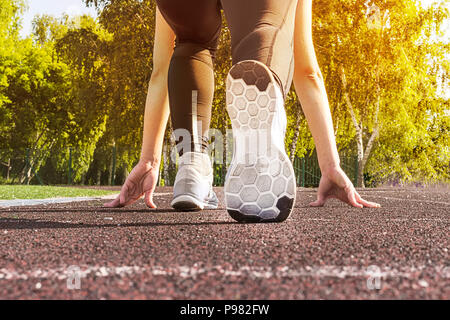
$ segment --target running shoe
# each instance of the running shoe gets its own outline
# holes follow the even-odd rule
[[[205,209],[216,209],[218,206],[218,199],[212,187],[213,179],[213,172],[210,159],[208,155],[200,152],[187,152],[181,157],[179,163],[179,167],[176,178],[174,188],[174,197],[171,206],[178,211],[199,211]]]
[[[283,95],[270,70],[263,64],[257,61],[247,60],[236,64],[230,71],[227,81],[227,109],[232,122],[234,143],[233,158],[226,176],[225,189],[225,198],[227,210],[233,219],[239,222],[281,222],[287,219],[293,208],[296,196],[296,184],[293,166],[285,151],[284,142],[287,122]]]

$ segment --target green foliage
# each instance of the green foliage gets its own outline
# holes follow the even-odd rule
[[[5,106],[6,103],[10,103],[11,101],[6,92],[10,84],[10,80],[9,77],[14,75],[16,66],[20,58],[20,49],[15,46],[18,39],[19,21],[19,17],[24,7],[23,1],[0,0],[0,84],[0,136],[6,128],[11,128],[11,119],[13,118],[13,114]]]
[[[5,185],[1,186],[0,184],[0,200],[31,199],[47,199],[61,197],[97,197],[109,195],[117,193],[112,191],[97,190],[76,188],[56,187],[46,186],[29,186]]]
[[[414,1],[407,0],[397,1],[381,0],[369,2],[379,8],[379,19],[370,20],[365,0],[314,1],[314,33],[319,61],[324,75],[335,122],[337,139],[340,149],[357,153],[357,129],[350,116],[349,107],[344,95],[348,93],[355,115],[355,121],[362,132],[363,146],[366,146],[375,130],[379,128],[379,134],[375,134],[375,142],[372,150],[361,150],[361,157],[367,151],[369,159],[364,171],[378,182],[394,179],[400,181],[417,180],[448,180],[449,176],[448,168],[449,162],[448,154],[439,156],[425,150],[446,148],[445,139],[432,139],[429,130],[435,117],[442,119],[444,110],[449,106],[437,94],[438,73],[444,79],[449,72],[448,60],[449,48],[448,43],[432,40],[431,36],[448,16],[448,10],[443,5],[431,7],[428,11],[421,10]],[[340,70],[344,70],[348,88],[343,87]]]
[[[0,157],[2,161],[24,155],[26,148],[30,149],[30,162],[36,171],[42,170],[41,175],[53,177],[59,171],[63,176],[69,164],[69,148],[72,148],[73,180],[77,183],[105,183],[111,179],[113,145],[117,147],[118,175],[123,179],[139,158],[142,139],[143,117],[148,84],[152,71],[152,55],[156,6],[153,0],[84,0],[86,4],[95,6],[100,14],[97,20],[89,16],[69,17],[36,16],[33,22],[33,35],[26,39],[19,39],[20,17],[25,7],[22,0],[0,0],[0,142]],[[449,102],[438,94],[437,87],[448,84],[449,62],[449,43],[444,43],[434,36],[449,13],[445,6],[433,6],[426,11],[419,8],[413,0],[378,0],[373,3],[379,8],[381,20],[369,24],[365,0],[316,0],[314,4],[313,31],[317,54],[326,84],[335,125],[335,132],[340,150],[352,157],[374,137],[373,148],[361,151],[369,157],[363,171],[373,185],[389,181],[449,181]],[[225,80],[231,65],[230,33],[225,21],[216,61],[216,91],[213,103],[212,127],[225,133],[231,124],[225,109]],[[288,123],[286,147],[289,152],[301,157],[313,154],[314,144],[295,92],[291,89],[286,104]],[[18,180],[25,182],[32,180],[33,173],[25,167]],[[354,120],[349,111],[348,100],[353,106]],[[358,126],[361,132],[361,142],[358,146]],[[342,71],[345,75],[347,87],[342,83]],[[165,140],[170,136],[170,125]]]

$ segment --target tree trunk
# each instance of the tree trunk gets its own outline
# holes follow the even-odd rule
[[[357,183],[357,187],[364,188],[365,188],[364,179],[364,171],[365,167],[364,156],[364,149],[362,137],[362,133],[361,126],[358,126],[357,135],[357,156],[358,162]]]
[[[344,98],[348,107],[351,116],[352,122],[356,131],[357,156],[358,167],[357,176],[357,187],[364,187],[364,178],[363,174],[364,170],[363,157],[364,155],[361,126],[359,125],[354,112],[353,106],[351,102],[349,94],[347,90],[347,85],[344,68],[343,70],[342,66],[340,70],[341,74],[341,80],[343,87]]]
[[[176,161],[176,157],[173,157],[173,154],[177,155],[177,151],[176,147],[175,140],[169,138],[169,145],[167,153],[167,163],[169,170],[169,177],[168,184],[173,186],[174,184],[177,172]],[[170,131],[172,135],[173,129],[172,128],[171,127]]]
[[[42,131],[37,137],[36,142],[35,140],[34,146],[32,150],[29,149],[29,155],[27,159],[29,162],[28,164],[26,163],[20,175],[19,182],[21,185],[25,180],[25,179],[29,178],[30,174],[29,173],[34,164],[32,160],[31,159],[33,154],[34,154],[39,142],[42,137],[44,133],[44,131]],[[28,168],[29,169],[28,171],[24,171]],[[30,179],[29,179],[27,183],[28,185]],[[42,144],[45,145],[45,144],[46,143]],[[29,168],[28,167],[29,164]]]
[[[113,183],[112,179],[113,171],[112,173],[113,169],[113,160],[112,157],[109,165],[108,174],[108,182],[111,186]]]
[[[363,176],[363,173],[368,160],[369,156],[370,155],[375,141],[379,134],[379,130],[378,115],[380,107],[380,96],[378,96],[378,100],[375,115],[375,127],[367,143],[366,147],[364,151],[364,155],[358,168],[358,170],[360,166],[362,169],[361,175],[362,183],[362,187],[365,187]],[[360,176],[359,171],[358,173],[358,181]]]
[[[364,170],[365,164],[363,160],[359,160],[358,158],[358,163],[357,180],[357,187],[361,188],[365,188],[364,177]]]
[[[168,186],[170,184],[169,167],[170,157],[171,151],[171,147],[167,147],[169,146],[166,144],[163,149],[163,170],[164,186]]]
[[[8,158],[7,167],[7,174],[6,178],[8,182],[10,177],[11,164],[11,160],[12,159]]]
[[[99,187],[101,184],[101,169],[99,168],[97,168],[97,172],[96,183]]]
[[[34,164],[34,160],[30,160],[31,156],[28,160],[28,164],[26,164],[21,174],[19,181],[20,184],[23,184],[26,180],[26,183],[28,186],[32,178],[31,174],[32,172],[32,168]]]
[[[294,132],[294,136],[291,144],[290,155],[290,159],[292,163],[294,163],[295,155],[298,143],[298,140],[300,131],[299,129],[302,117],[301,116],[301,105],[298,101],[297,105],[298,111],[297,109],[296,116],[297,117]]]
[[[227,126],[227,120],[226,116],[222,116],[223,139],[223,156],[222,163],[223,161],[222,168],[222,182],[224,182],[224,177],[226,176],[228,168],[228,145]]]
[[[341,74],[341,81],[343,85],[343,89],[344,97],[350,113],[352,121],[356,131],[357,153],[358,164],[357,181],[357,186],[363,188],[365,187],[364,178],[364,173],[365,167],[375,141],[378,136],[379,132],[379,115],[381,99],[380,92],[379,79],[378,70],[376,75],[377,97],[376,108],[374,116],[374,129],[369,139],[365,148],[363,142],[363,126],[362,121],[358,124],[354,110],[347,88],[347,83],[344,69],[341,66],[340,70]]]
[[[20,173],[19,178],[19,184],[23,184],[26,180],[27,179],[29,170],[31,166],[30,165],[30,161],[28,157],[27,160],[28,161],[24,166]]]
[[[358,165],[357,180],[357,187],[361,187],[364,188],[364,178],[363,174],[365,165],[363,162],[364,155],[364,151],[362,133],[362,123],[358,124],[351,100],[347,88],[347,83],[344,69],[341,66],[340,71],[341,81],[343,86],[343,90],[344,98],[348,107],[351,116],[352,122],[356,131],[357,156]]]
[[[123,169],[122,173],[124,177],[124,178],[121,184],[125,183],[125,182],[128,177],[129,173],[127,168],[126,165],[124,165],[122,171]]]
[[[49,146],[46,149],[46,146],[49,142],[48,141],[44,142],[41,146],[38,146],[38,143],[44,134],[42,132],[38,137],[34,145],[33,149],[29,149],[27,159],[28,163],[26,163],[22,170],[20,175],[19,182],[21,185],[26,179],[28,185],[32,179],[35,175],[35,174],[39,169],[43,161],[47,159],[49,155],[42,155],[42,150],[49,149],[47,150],[51,150],[55,142],[55,138],[51,141]]]

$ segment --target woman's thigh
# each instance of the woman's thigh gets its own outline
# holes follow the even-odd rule
[[[177,43],[195,43],[209,49],[212,49],[217,46],[217,42],[219,38],[222,24],[221,17],[220,4],[219,0],[157,0],[158,7],[162,14],[177,36]]]
[[[220,0],[232,35],[232,51],[234,64],[244,60],[257,60],[267,65],[274,73],[285,91],[289,90],[290,84],[292,80],[293,62],[293,43],[295,23],[295,13],[298,0]]]

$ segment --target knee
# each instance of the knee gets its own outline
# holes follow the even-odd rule
[[[174,50],[173,56],[172,57],[172,61],[179,59],[195,60],[200,61],[206,64],[211,67],[213,66],[214,50],[209,49],[204,46],[194,43],[182,43],[177,45]]]
[[[261,61],[268,53],[265,51],[269,51],[273,45],[274,39],[279,29],[276,26],[268,24],[262,24],[254,29],[244,37],[240,39],[234,43],[233,53],[233,57],[236,63],[245,60],[258,60],[264,63],[267,61]]]

